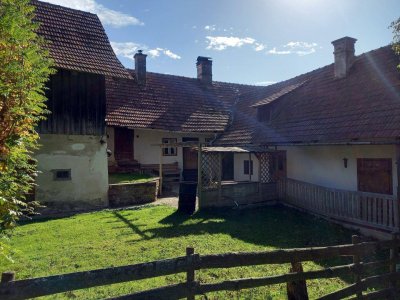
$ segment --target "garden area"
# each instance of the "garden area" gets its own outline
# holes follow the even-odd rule
[[[13,256],[14,262],[0,260],[1,272],[8,270],[16,271],[16,279],[20,279],[45,276],[146,262],[185,255],[185,247],[192,245],[197,253],[208,254],[238,251],[257,251],[299,247],[322,246],[351,243],[352,232],[313,217],[282,207],[269,207],[245,210],[234,210],[200,211],[189,217],[179,213],[174,208],[165,206],[150,206],[137,209],[113,210],[81,214],[66,218],[41,220],[20,224],[10,242],[15,252]],[[120,295],[184,281],[185,273],[163,277],[69,292],[48,297],[46,299],[74,298],[85,299],[97,299]],[[201,282],[213,282],[229,279],[265,276],[287,273],[290,266],[285,264],[202,270],[196,273],[196,278]],[[273,286],[230,292],[211,293],[207,295],[208,299],[286,299],[286,285],[273,285]],[[334,278],[308,281],[310,299],[329,293],[347,285],[346,278]],[[303,263],[304,270],[319,269],[340,261],[325,261]]]

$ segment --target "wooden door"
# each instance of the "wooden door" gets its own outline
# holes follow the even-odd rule
[[[234,154],[232,153],[224,152],[226,153],[222,153],[222,180],[226,181],[229,180],[233,180],[234,178]]]
[[[184,147],[183,150],[183,170],[197,170],[198,164],[198,157],[197,150],[195,150],[190,147]],[[183,143],[184,142],[197,142],[200,140],[197,138],[185,138],[186,137],[182,138]]]
[[[114,129],[114,147],[115,159],[118,160],[133,160],[134,158],[134,147],[133,143],[134,131],[126,128],[122,128],[116,127]]]
[[[278,181],[279,179],[283,179],[287,177],[286,164],[286,151],[279,151],[273,153],[273,179],[274,181]]]
[[[358,189],[359,191],[375,193],[386,194],[393,194],[392,185],[392,159],[373,159],[361,158],[357,160],[357,171]]]

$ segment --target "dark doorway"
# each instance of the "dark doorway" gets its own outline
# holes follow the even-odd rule
[[[134,134],[133,130],[127,129],[128,128],[123,128],[115,127],[114,130],[114,142],[115,150],[114,148],[115,158],[117,160],[133,160],[134,158],[134,149],[133,140]]]
[[[223,181],[234,180],[234,153],[226,152],[222,154],[222,179]]]
[[[357,167],[358,189],[360,191],[374,193],[386,194],[393,195],[392,180],[392,159],[389,158],[385,159],[378,159],[358,158],[357,161]]]
[[[198,158],[197,150],[195,150],[190,147],[183,147],[183,172],[182,176],[185,181],[197,181]],[[181,142],[197,142],[200,140],[197,138],[183,137]]]

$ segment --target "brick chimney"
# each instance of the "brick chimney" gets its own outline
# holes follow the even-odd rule
[[[355,55],[355,49],[354,45],[357,40],[353,38],[349,37],[344,37],[339,39],[332,42],[334,49],[334,74],[335,78],[343,78],[347,76],[350,69],[354,61]]]
[[[211,58],[199,56],[197,59],[197,64],[196,62],[197,70],[197,77],[199,81],[206,85],[211,85],[212,83],[212,62]]]
[[[147,55],[143,54],[141,49],[137,51],[139,52],[134,55],[135,65],[135,71],[137,83],[140,85],[145,85],[146,83],[146,59]]]

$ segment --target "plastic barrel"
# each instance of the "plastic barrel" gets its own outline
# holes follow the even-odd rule
[[[197,186],[197,182],[181,182],[180,184],[179,193],[178,210],[185,213],[189,214],[193,214],[195,210],[196,204]]]

